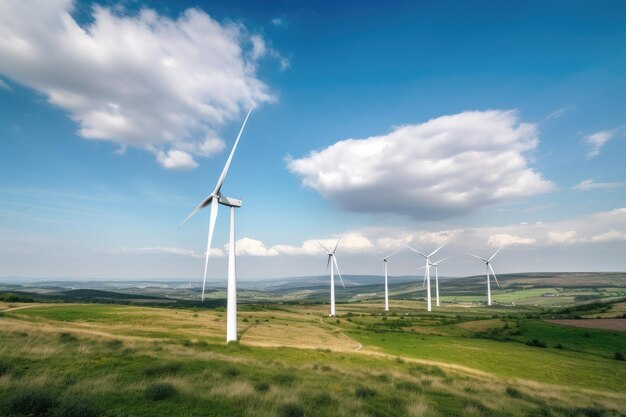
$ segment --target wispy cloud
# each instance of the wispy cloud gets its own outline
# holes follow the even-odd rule
[[[621,182],[596,182],[592,180],[585,180],[572,187],[573,190],[585,191],[594,190],[609,190],[623,187],[626,184]]]
[[[550,120],[559,118],[563,115],[569,111],[574,109],[577,106],[573,105],[570,105],[565,107],[561,108],[558,109],[549,114],[545,118],[545,120]]]
[[[145,247],[123,248],[111,250],[115,253],[130,254],[165,254],[197,258],[204,258],[206,254],[199,253],[193,250],[189,249],[173,247],[164,247],[156,246],[154,247]],[[216,257],[224,257],[224,252],[218,248],[211,248],[211,256]]]
[[[277,27],[281,27],[283,28],[287,27],[287,23],[285,18],[283,17],[274,17],[271,21],[272,25],[276,26]]]
[[[591,159],[599,155],[604,145],[615,136],[617,130],[602,130],[587,136],[583,138],[586,143],[590,145],[590,149],[587,154],[587,159]]]

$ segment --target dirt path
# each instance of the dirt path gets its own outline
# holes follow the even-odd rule
[[[345,334],[340,328],[329,323],[324,322],[322,317],[319,318],[320,323],[329,327],[338,333],[357,344],[357,347],[353,350],[356,351],[360,351],[363,347],[363,345]]]
[[[30,305],[26,305],[17,307],[12,307],[4,310],[0,310],[2,312],[9,312],[17,310],[31,308],[36,307],[47,306],[47,304],[28,304]]]
[[[545,320],[548,322],[555,324],[584,328],[608,330],[621,331],[626,332],[626,319],[562,319],[560,320]]]

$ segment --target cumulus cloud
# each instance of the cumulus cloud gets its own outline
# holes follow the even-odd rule
[[[489,237],[487,243],[489,246],[496,247],[502,247],[514,245],[530,245],[536,243],[536,239],[532,238],[526,238],[503,233],[501,234],[496,234]]]
[[[603,146],[610,140],[615,136],[616,130],[603,130],[584,137],[584,141],[591,147],[587,154],[587,159],[593,158],[599,155]]]
[[[301,177],[303,185],[313,189],[345,210],[357,212],[389,212],[407,215],[416,219],[439,219],[464,214],[485,206],[508,200],[551,190],[554,185],[530,167],[527,154],[538,146],[536,125],[520,122],[516,111],[489,110],[485,111],[469,111],[433,119],[423,123],[397,127],[390,134],[360,139],[347,139],[298,159],[288,158],[287,163],[289,171]]]
[[[274,100],[267,85],[257,77],[258,62],[271,51],[259,34],[252,34],[240,23],[220,22],[198,9],[188,9],[176,18],[163,17],[147,7],[133,15],[94,4],[89,23],[81,26],[72,16],[74,6],[71,0],[0,1],[0,74],[43,94],[49,102],[63,109],[79,126],[79,134],[86,139],[110,141],[121,146],[131,146],[152,151],[164,168],[195,168],[194,156],[210,156],[223,149],[224,145],[218,133],[227,123],[238,120],[243,110]]]
[[[592,180],[585,180],[572,187],[573,190],[585,191],[602,189],[605,190],[609,190],[619,188],[624,186],[626,184],[619,182],[609,182],[599,183]]]
[[[238,255],[263,256],[261,257],[270,256],[276,256],[279,254],[277,250],[273,248],[266,248],[262,241],[246,237],[236,241],[236,254]],[[224,246],[228,249],[228,244]]]
[[[577,232],[573,230],[568,231],[554,231],[548,232],[549,242],[552,243],[571,243],[575,241],[576,236]]]
[[[162,151],[158,153],[157,158],[158,162],[164,167],[170,169],[191,169],[195,168],[199,165],[194,161],[192,156],[186,152],[178,150],[170,150],[166,152]]]

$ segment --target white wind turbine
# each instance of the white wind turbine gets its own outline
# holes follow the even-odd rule
[[[439,290],[438,279],[438,267],[440,263],[450,258],[448,257],[442,259],[431,264],[431,266],[435,266],[435,270],[436,294],[436,306],[440,306]]]
[[[328,257],[327,266],[326,268],[327,272],[330,265],[330,295],[331,299],[330,312],[329,316],[333,318],[336,314],[335,309],[335,294],[334,271],[335,266],[339,275],[342,286],[345,288],[344,282],[343,282],[335,256],[335,253],[339,244],[341,237],[340,237],[335,246],[332,252],[325,246],[322,243],[318,242],[319,245],[327,251]]]
[[[499,248],[488,260],[479,256],[467,253],[471,256],[481,260],[486,264],[487,289],[488,305],[491,306],[492,302],[490,282],[490,270],[492,274],[498,287],[500,287],[495,273],[491,265],[491,262],[498,253],[502,248]]]
[[[430,257],[437,253],[437,252],[447,244],[447,241],[428,255],[426,255],[407,245],[407,248],[422,256],[425,260],[425,266],[424,264],[425,272],[425,277],[427,289],[427,309],[429,312],[432,311],[431,285],[430,282],[430,266],[432,265],[430,261]]]
[[[211,205],[209,228],[202,291],[202,302],[204,297],[208,265],[215,224],[218,212],[218,208],[220,204],[230,207],[230,234],[228,268],[227,303],[227,333],[226,338],[227,342],[237,341],[237,306],[236,283],[236,265],[235,230],[234,209],[241,207],[243,201],[223,196],[221,190],[223,184],[228,171],[235,151],[252,109],[250,109],[245,118],[229,156],[216,185],[212,193],[203,200],[185,219],[179,226],[179,228],[189,220],[194,215],[199,211],[209,205]]]
[[[388,295],[388,259],[403,249],[405,248],[401,247],[387,256],[383,258],[384,268],[384,284],[385,292],[384,305],[384,309],[385,311],[389,311]]]

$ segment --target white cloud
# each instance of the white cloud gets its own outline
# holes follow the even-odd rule
[[[124,146],[131,146],[148,150],[154,153],[163,166],[170,168],[190,168],[197,166],[192,156],[210,156],[223,149],[224,145],[217,132],[230,122],[238,120],[242,112],[250,107],[275,100],[268,88],[256,75],[259,60],[270,53],[260,35],[250,33],[242,24],[231,22],[221,23],[199,9],[188,9],[175,19],[159,15],[155,11],[145,8],[135,15],[125,14],[122,10],[93,5],[91,23],[80,26],[71,14],[74,7],[72,0],[7,0],[0,3],[0,73],[14,81],[27,86],[46,96],[49,102],[65,110],[79,125],[79,134],[86,139],[105,140]]]
[[[611,230],[604,233],[597,235],[593,236],[592,239],[593,242],[601,242],[619,240],[626,240],[626,233],[614,230]]]
[[[165,168],[172,169],[195,169],[198,165],[193,159],[191,155],[186,152],[177,150],[169,150],[171,151],[164,152],[162,151],[158,153],[157,158],[158,162]]]
[[[489,246],[496,247],[502,247],[514,245],[530,245],[536,243],[536,239],[532,238],[526,238],[503,233],[501,234],[496,234],[489,237],[487,243]]]
[[[183,256],[195,258],[204,258],[207,253],[199,253],[193,250],[189,249],[173,247],[160,247],[147,247],[125,248],[118,249],[114,251],[119,253],[142,254],[166,254]],[[210,255],[212,257],[224,257],[224,252],[218,248],[212,248]]]
[[[587,159],[593,158],[599,155],[603,146],[610,140],[613,138],[616,132],[615,130],[603,130],[584,137],[584,141],[592,147],[587,154]]]
[[[261,257],[270,256],[276,256],[279,254],[277,250],[273,248],[266,248],[264,244],[259,240],[252,239],[252,238],[245,237],[236,241],[236,255],[263,256]],[[226,250],[228,247],[228,243],[225,246]]]
[[[424,252],[430,252],[445,242],[449,242],[446,251],[452,247],[461,248],[466,251],[473,251],[485,245],[493,247],[514,246],[528,246],[545,247],[557,244],[592,244],[597,242],[626,239],[626,208],[620,208],[611,211],[573,218],[568,220],[549,223],[542,222],[482,227],[436,230],[424,230],[414,231],[401,228],[374,227],[352,230],[345,233],[340,243],[338,252],[349,254],[369,254],[386,255],[409,244]],[[337,242],[338,236],[331,238],[307,239],[301,245],[279,244],[269,246],[257,240],[248,239],[255,248],[261,248],[255,251],[248,251],[244,254],[259,256],[276,256],[273,254],[318,256],[326,253],[319,243],[332,250]],[[608,231],[598,235],[598,230]]]
[[[598,183],[591,180],[585,180],[574,186],[571,188],[574,190],[584,191],[602,189],[607,190],[619,188],[624,186],[626,184],[619,182],[612,182]]]
[[[314,239],[306,240],[299,246],[280,244],[271,247],[280,253],[290,255],[317,255],[326,253],[326,251],[321,245],[332,251],[337,243],[338,238]],[[358,232],[351,232],[343,235],[339,244],[342,253],[365,253],[370,252],[376,249],[375,245],[366,237]]]
[[[320,151],[313,151],[308,156],[298,159],[289,158],[287,164],[290,171],[302,178],[302,184],[315,190],[344,209],[357,212],[389,212],[403,214],[419,219],[447,218],[467,213],[487,205],[551,190],[554,185],[528,166],[526,154],[536,148],[538,143],[537,132],[535,125],[520,122],[516,111],[469,111],[453,115],[439,117],[420,124],[397,127],[390,134],[360,139],[348,139],[340,141]]]
[[[576,237],[577,232],[573,230],[568,231],[554,231],[548,232],[549,242],[552,243],[571,243],[576,241],[575,237]]]

